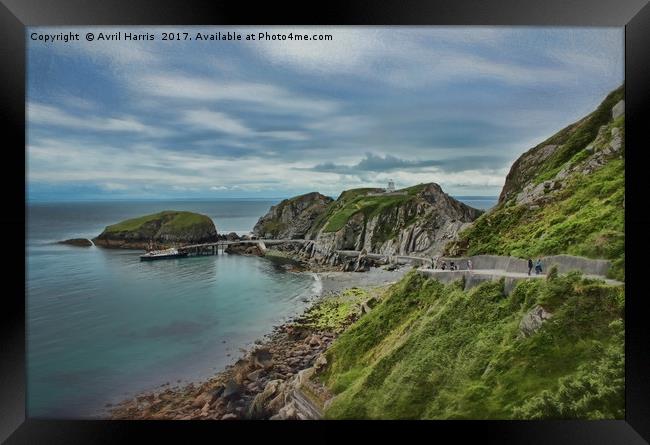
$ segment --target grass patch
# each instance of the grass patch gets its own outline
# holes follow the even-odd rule
[[[162,228],[169,232],[181,232],[202,225],[213,225],[212,220],[207,216],[191,212],[183,211],[164,211],[158,213],[147,215],[141,217],[129,219],[113,225],[106,227],[104,233],[110,233],[129,232],[147,230],[154,227],[158,229]]]
[[[564,253],[594,258],[605,258],[614,262],[609,276],[620,280],[624,279],[624,163],[623,159],[613,159],[600,169],[588,175],[576,175],[568,179],[567,187],[557,194],[553,201],[537,209],[531,209],[524,205],[509,205],[501,204],[475,221],[472,226],[459,235],[468,255],[485,254],[510,255],[523,258]]]
[[[545,168],[539,172],[535,179],[536,184],[554,177],[563,165],[595,139],[601,126],[607,125],[611,118],[611,109],[616,103],[624,98],[624,88],[620,87],[609,94],[594,112],[589,115],[585,120],[572,131],[566,140],[562,144],[544,164]]]
[[[273,237],[275,237],[281,232],[287,228],[287,224],[277,220],[270,220],[262,225],[260,232],[264,235],[269,234]]]
[[[624,418],[623,320],[624,300],[622,288],[584,279],[579,273],[548,279],[521,282],[509,297],[503,297],[501,282],[488,282],[466,292],[457,284],[445,285],[412,272],[390,288],[381,303],[342,334],[328,351],[328,364],[321,379],[336,395],[325,414],[328,419],[451,419],[546,418]],[[529,338],[519,335],[519,321],[535,304],[548,304],[554,316]]]
[[[370,196],[358,196],[346,202],[332,213],[329,217],[324,229],[325,232],[335,232],[341,229],[348,221],[353,216],[358,213],[363,213],[366,220],[370,219],[377,215],[390,210],[407,202],[414,199],[415,194],[406,194],[404,195]]]
[[[361,303],[369,299],[372,295],[369,291],[358,288],[350,288],[334,296],[324,298],[309,309],[301,321],[302,325],[318,330],[335,331],[339,331],[347,325],[350,321],[350,316],[359,311]]]

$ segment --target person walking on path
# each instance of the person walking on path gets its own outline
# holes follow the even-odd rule
[[[432,269],[436,269],[437,267],[437,261],[438,259],[435,255],[431,260],[431,267]]]
[[[538,275],[542,273],[542,266],[541,259],[538,259],[535,265],[536,274],[538,274]]]
[[[533,263],[532,259],[528,259],[528,274],[530,277],[533,267]]]
[[[473,267],[471,259],[468,259],[467,262],[467,268],[470,272],[471,271]]]
[[[446,261],[443,260],[441,267],[442,270],[446,270],[447,264],[446,266]]]

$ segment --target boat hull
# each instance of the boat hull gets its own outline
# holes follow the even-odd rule
[[[147,256],[149,255],[141,255],[140,258],[141,261],[150,261],[166,259],[170,259],[186,257],[189,254],[185,253],[175,253],[173,254],[153,255]]]

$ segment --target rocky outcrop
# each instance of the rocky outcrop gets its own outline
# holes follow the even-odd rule
[[[345,250],[353,250],[392,255],[401,255],[416,254],[425,256],[439,253],[447,242],[454,239],[460,231],[479,216],[482,212],[458,201],[443,192],[439,185],[432,183],[418,186],[409,190],[406,195],[372,195],[366,198],[362,196],[349,203],[344,203],[332,219],[361,203],[361,209],[355,213],[337,230],[333,230],[331,222],[327,224],[315,234],[314,238],[320,247],[326,251]]]
[[[546,195],[551,191],[556,191],[562,188],[565,178],[576,170],[568,170],[575,167],[571,161],[583,148],[586,154],[576,160],[582,165],[576,168],[588,174],[605,163],[607,158],[621,153],[622,138],[618,128],[614,128],[609,124],[624,114],[624,88],[620,87],[609,94],[596,110],[582,119],[566,127],[545,141],[527,151],[514,162],[507,176],[499,198],[499,204],[504,203],[514,197],[517,203],[530,203]],[[554,174],[543,181],[535,180],[544,171]],[[588,162],[584,162],[586,157],[592,157]]]
[[[283,230],[273,237],[280,238],[289,234],[302,234],[314,242],[303,245],[302,253],[311,258],[329,261],[341,251],[349,250],[388,255],[405,255],[410,254],[433,255],[441,252],[446,243],[455,238],[459,232],[483,213],[458,201],[443,192],[438,184],[430,183],[388,193],[380,189],[356,189],[343,192],[337,200],[318,210],[321,215],[311,221],[311,225],[306,228],[305,219],[300,219],[294,224],[289,216],[284,221]],[[279,221],[277,205],[257,223],[256,228],[268,225],[270,221]],[[369,258],[362,264],[349,265],[354,270],[364,268],[372,262]],[[259,234],[265,231],[257,230]]]
[[[164,211],[158,213],[131,219],[109,226],[98,236],[92,240],[96,246],[113,248],[146,249],[150,247],[159,248],[190,244],[213,242],[218,239],[217,231],[213,222],[208,216],[184,211]]]
[[[523,337],[528,337],[534,334],[542,327],[543,323],[552,317],[551,313],[547,311],[541,306],[535,305],[522,319],[519,326],[520,334]]]
[[[93,245],[92,241],[86,238],[72,238],[74,239],[69,239],[57,242],[59,243],[57,244],[62,244],[74,246],[79,247],[89,247],[93,246]]]
[[[551,179],[537,183],[533,182],[528,183],[514,198],[516,204],[523,204],[540,207],[546,203],[555,200],[557,195],[566,187],[568,178],[576,174],[590,174],[602,167],[611,159],[622,156],[622,137],[620,128],[601,125],[595,139],[584,148],[585,156],[579,162],[567,162]]]
[[[231,244],[225,249],[225,253],[230,254],[242,255],[255,256],[264,256],[267,250],[265,245],[262,241],[255,243],[251,243]]]
[[[253,233],[259,237],[264,238],[287,239],[297,239],[304,238],[316,219],[324,213],[328,205],[333,201],[332,198],[328,197],[316,192],[312,192],[282,201],[278,204],[272,207],[268,213],[260,219],[253,229]]]

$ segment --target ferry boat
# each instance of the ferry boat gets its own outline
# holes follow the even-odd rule
[[[140,261],[149,261],[163,259],[168,259],[185,257],[189,254],[186,252],[180,252],[175,248],[168,248],[170,249],[158,250],[152,250],[140,256]]]

